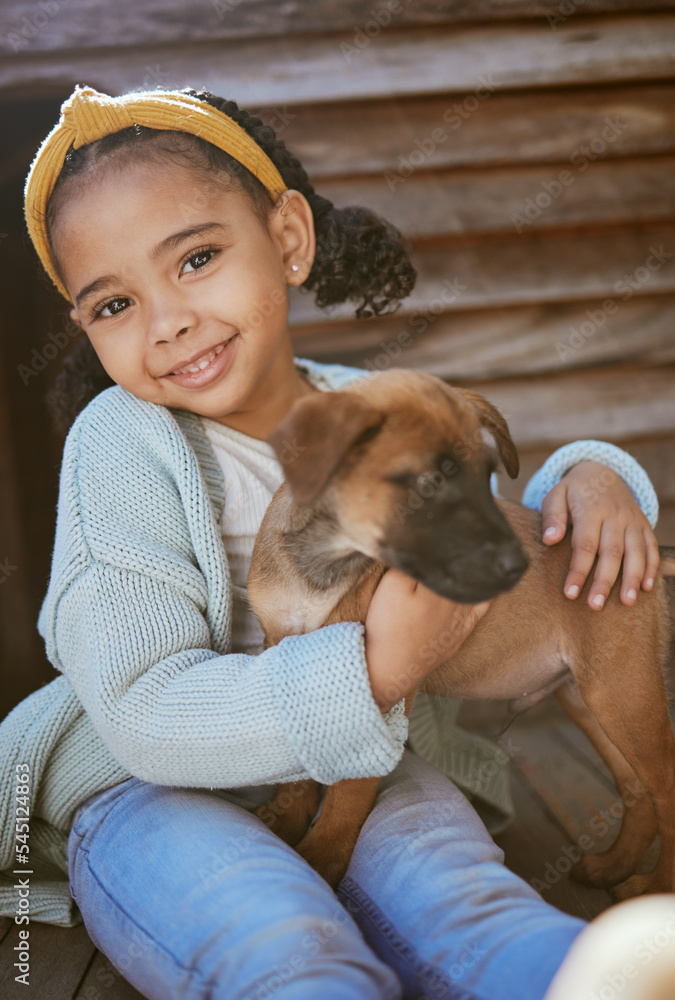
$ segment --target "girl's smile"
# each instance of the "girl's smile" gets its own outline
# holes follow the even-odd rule
[[[162,377],[169,378],[174,383],[188,389],[199,388],[212,382],[224,372],[232,356],[238,334],[233,334],[231,338],[193,359],[189,359],[182,365],[172,372],[167,373]]]
[[[119,171],[109,167],[84,183],[83,190],[60,209],[53,239],[64,281],[75,304],[70,316],[84,328],[104,368],[114,381],[141,399],[202,414],[257,437],[265,438],[298,397],[314,389],[296,371],[287,320],[288,312],[287,284],[303,282],[310,271],[315,245],[311,210],[303,195],[289,190],[269,212],[267,232],[248,195],[233,182],[226,187],[204,173],[183,166],[137,161]]]

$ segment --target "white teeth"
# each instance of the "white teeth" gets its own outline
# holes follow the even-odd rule
[[[195,362],[183,368],[175,370],[172,374],[177,375],[188,373],[193,373],[198,372],[206,368],[223,349],[225,345],[221,344],[216,348],[203,356]]]

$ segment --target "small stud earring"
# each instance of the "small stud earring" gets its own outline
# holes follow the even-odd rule
[[[299,266],[297,264],[293,264],[292,263],[291,268],[293,271],[297,271],[299,270]]]

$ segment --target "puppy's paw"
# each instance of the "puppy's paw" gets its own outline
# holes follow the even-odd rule
[[[297,846],[296,850],[303,858],[334,890],[338,887],[348,868],[351,854],[343,849],[332,851],[322,838],[312,836],[312,830]]]
[[[660,894],[671,893],[672,889],[667,880],[657,870],[644,874],[636,874],[610,889],[610,894],[615,903],[635,897],[652,893]]]
[[[606,889],[626,879],[634,869],[625,865],[620,859],[614,859],[604,853],[587,855],[571,868],[570,876],[573,880],[592,887]]]
[[[295,847],[305,835],[318,808],[319,786],[312,780],[280,785],[274,798],[256,809],[254,814],[267,825],[270,830],[291,847]]]
[[[298,844],[304,835],[311,820],[311,817],[300,815],[277,812],[274,807],[274,802],[268,802],[257,808],[255,813],[268,827],[275,834],[289,846],[294,847]]]

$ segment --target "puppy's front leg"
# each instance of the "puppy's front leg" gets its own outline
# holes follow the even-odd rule
[[[295,846],[298,852],[334,889],[338,887],[348,868],[359,834],[375,803],[380,777],[345,779],[327,788],[320,816],[304,838]],[[405,714],[409,716],[417,688],[405,697]]]
[[[297,851],[317,873],[323,877],[333,889],[337,888],[347,870],[359,833],[375,802],[379,777],[357,779],[345,779],[327,788],[320,816],[307,834],[296,847]]]
[[[291,847],[295,847],[301,841],[317,811],[319,799],[319,784],[311,778],[303,781],[280,784],[273,799],[257,808],[254,813],[278,836]]]

